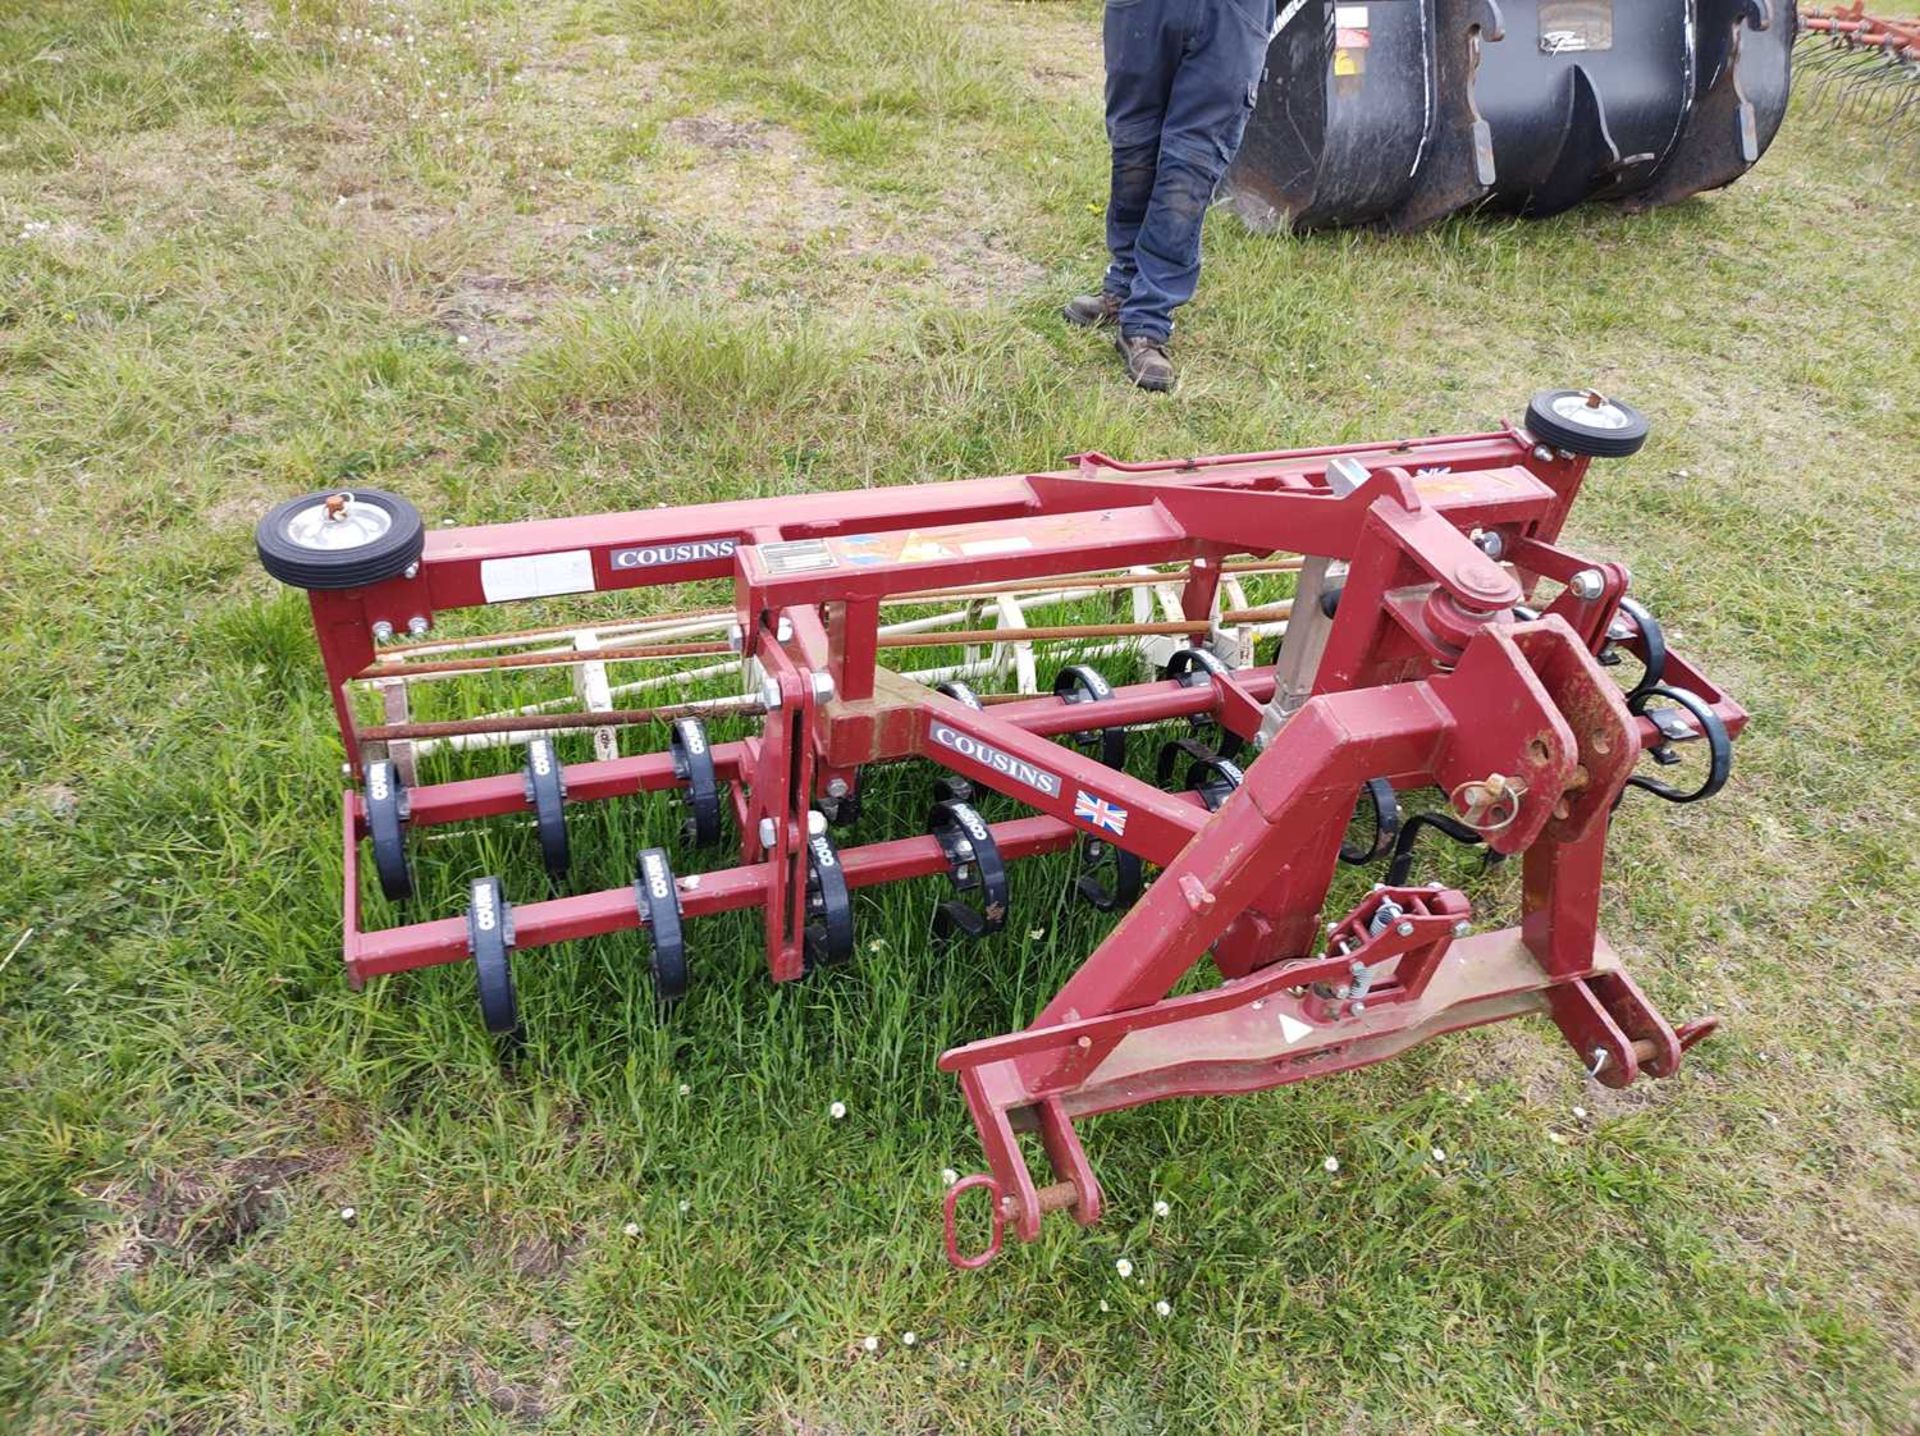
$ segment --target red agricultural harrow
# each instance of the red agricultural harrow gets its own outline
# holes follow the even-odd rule
[[[1007,1224],[1031,1241],[1049,1210],[1097,1221],[1102,1193],[1075,1129],[1080,1118],[1173,1096],[1248,1092],[1365,1066],[1447,1032],[1538,1012],[1552,1018],[1592,1076],[1610,1087],[1671,1073],[1712,1019],[1675,1028],[1652,1007],[1596,928],[1609,815],[1631,786],[1676,803],[1708,797],[1724,783],[1744,711],[1670,648],[1618,563],[1585,561],[1556,542],[1592,458],[1634,453],[1646,428],[1631,408],[1585,391],[1536,395],[1522,427],[1455,437],[1135,464],[1087,453],[1055,473],[429,531],[406,500],[373,491],[314,494],[279,506],[260,522],[258,548],[272,574],[307,591],[350,765],[360,782],[344,795],[345,960],[351,982],[433,964],[472,962],[488,1027],[517,1033],[513,955],[568,940],[644,929],[662,1002],[686,988],[685,924],[725,910],[763,908],[769,974],[786,982],[853,952],[853,891],[914,876],[952,880],[934,926],[950,942],[989,938],[1006,923],[1012,863],[1075,849],[1079,893],[1123,916],[1027,1029],[948,1051],[991,1168],[952,1187],[945,1206],[948,1256],[964,1267],[991,1259]],[[513,903],[496,875],[471,880],[466,914],[364,931],[360,857],[389,899],[408,897],[421,830],[485,818],[530,818],[550,874],[569,871],[569,817],[579,806],[651,791],[677,792],[693,844],[738,840],[736,866],[678,876],[664,847],[637,852],[632,885]],[[732,583],[732,608],[470,638],[427,636],[445,615],[477,605],[715,581]],[[1462,891],[1411,879],[1423,832],[1524,860],[1518,925],[1481,931]],[[924,834],[842,847],[832,832],[854,816],[873,766],[918,760],[941,769]],[[416,721],[406,695],[453,678],[570,672],[578,697],[486,716]],[[978,696],[964,678],[1000,673],[1037,687],[1032,649],[1056,640],[1107,643],[1158,674],[1115,686],[1082,662],[1061,667],[1049,691]],[[674,676],[611,683],[609,668],[673,661],[746,674],[745,695],[620,709],[621,691]],[[1107,592],[1142,600],[1132,624],[1030,625],[1021,601]],[[437,748],[523,748],[522,770],[427,784],[417,768]],[[1337,862],[1384,864],[1383,880],[1347,912],[1323,912]],[[937,641],[967,650],[949,670],[907,677],[879,661],[892,650]],[[971,1256],[957,1248],[956,1203],[984,1189],[992,1241]],[[1297,573],[1288,602],[1233,606],[1250,574]],[[1153,783],[1125,772],[1129,730],[1162,728]],[[666,751],[623,756],[620,735],[648,724],[670,724]],[[705,718],[756,715],[758,733],[709,742]],[[1254,664],[1254,626],[1285,624],[1275,663]],[[984,788],[1032,813],[984,822],[975,799]],[[906,599],[962,605],[946,615],[888,622]],[[1681,763],[1698,779],[1680,789],[1637,767]],[[1218,983],[1170,996],[1204,957]],[[594,757],[564,762],[558,744],[590,738]],[[1424,789],[1431,807],[1402,819],[1401,799]],[[1036,1135],[1046,1177],[1031,1170],[1024,1135]],[[999,626],[950,630],[989,610]]]

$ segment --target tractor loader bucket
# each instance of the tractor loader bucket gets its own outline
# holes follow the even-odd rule
[[[1789,0],[1393,0],[1361,5],[1307,0],[1284,7],[1268,56],[1260,100],[1225,186],[1235,209],[1253,228],[1297,230],[1368,223],[1406,231],[1476,204],[1542,218],[1589,199],[1623,200],[1640,209],[1725,185],[1759,160],[1784,115],[1796,14]]]

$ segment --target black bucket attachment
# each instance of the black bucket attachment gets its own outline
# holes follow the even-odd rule
[[[1372,0],[1366,5],[1294,0],[1282,6],[1264,72],[1260,100],[1225,185],[1237,212],[1257,230],[1377,224],[1404,231],[1478,203],[1535,217],[1557,213],[1585,199],[1612,199],[1643,208],[1730,183],[1760,158],[1784,115],[1796,14],[1789,0]]]

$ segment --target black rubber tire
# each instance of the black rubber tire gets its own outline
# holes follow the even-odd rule
[[[399,496],[375,489],[352,489],[352,499],[384,509],[393,520],[387,532],[365,546],[335,551],[317,550],[295,543],[286,533],[292,516],[345,490],[314,492],[276,505],[257,523],[255,537],[258,556],[266,571],[281,582],[305,590],[335,590],[361,588],[401,575],[422,556],[426,531],[422,515],[412,503]]]
[[[570,851],[565,818],[565,790],[563,769],[551,739],[536,737],[528,741],[524,780],[527,799],[535,813],[537,834],[545,868],[555,883],[564,880],[570,865]]]
[[[1585,398],[1589,390],[1542,390],[1534,395],[1528,406],[1524,422],[1527,430],[1541,443],[1565,452],[1589,457],[1618,458],[1636,453],[1646,442],[1649,432],[1649,422],[1636,410],[1622,401],[1609,398],[1603,401],[1626,419],[1626,423],[1617,427],[1588,426],[1563,419],[1552,411],[1554,402],[1570,397]]]
[[[387,760],[377,760],[367,765],[363,795],[368,833],[380,890],[391,901],[405,901],[414,895],[414,879],[406,846],[407,802],[405,785],[393,764]]]
[[[676,883],[664,849],[652,848],[641,851],[636,862],[635,895],[652,947],[650,967],[656,1002],[663,1009],[672,1007],[687,993],[688,977],[681,908]]]
[[[469,944],[472,952],[483,1019],[488,1030],[517,1044],[523,1035],[511,971],[512,931],[511,907],[504,898],[500,878],[490,876],[474,880],[470,890],[471,899],[467,917]]]

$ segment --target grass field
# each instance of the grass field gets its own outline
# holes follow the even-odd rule
[[[579,0],[575,2],[38,0],[0,22],[0,1330],[0,1427],[37,1432],[664,1430],[869,1431],[1905,1431],[1920,1423],[1920,1080],[1916,1080],[1915,717],[1920,711],[1920,405],[1920,186],[1871,126],[1800,106],[1760,169],[1730,191],[1652,215],[1454,223],[1415,237],[1258,238],[1215,216],[1201,300],[1182,318],[1179,392],[1154,401],[1124,386],[1110,348],[1057,322],[1056,305],[1098,274],[1104,181],[1096,5],[995,0]],[[856,965],[776,992],[745,919],[695,928],[696,993],[668,1026],[653,1019],[639,944],[608,939],[521,962],[529,1053],[503,1072],[480,1031],[469,974],[448,968],[347,992],[337,961],[337,746],[302,603],[258,570],[249,530],[269,502],[323,485],[375,482],[459,522],[1010,472],[1090,447],[1136,457],[1470,429],[1518,414],[1532,388],[1593,381],[1641,404],[1656,430],[1638,458],[1595,471],[1569,539],[1632,563],[1639,592],[1754,713],[1725,796],[1695,809],[1629,801],[1616,828],[1605,924],[1664,1009],[1727,1019],[1676,1080],[1613,1094],[1591,1085],[1545,1023],[1457,1036],[1367,1072],[1246,1100],[1164,1104],[1088,1126],[1110,1213],[959,1278],[938,1252],[940,1169],[981,1163],[940,1049],[1023,1022],[1100,934],[1054,862],[1018,870],[1008,935],[952,955],[928,943],[929,883],[861,898]],[[455,837],[423,861],[427,911],[449,913],[470,873],[535,874],[527,835],[509,828]],[[669,836],[665,805],[627,805],[582,824],[583,882],[622,882],[635,843]],[[893,774],[862,834],[916,832],[923,774]],[[1514,884],[1442,865],[1498,913]]]

